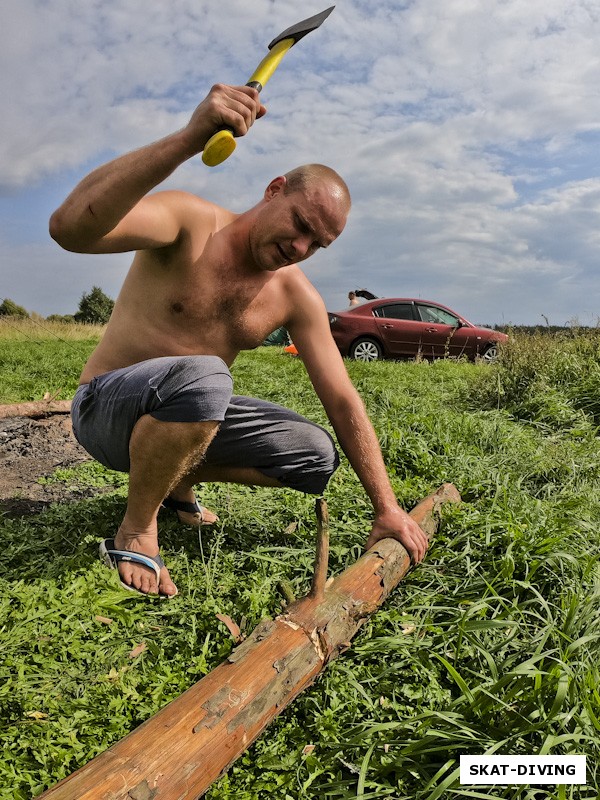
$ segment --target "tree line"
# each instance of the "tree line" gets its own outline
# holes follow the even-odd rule
[[[47,317],[48,321],[71,323],[104,325],[108,322],[114,306],[114,301],[102,291],[100,287],[94,286],[91,291],[82,295],[77,311],[71,315],[63,315],[53,314]],[[9,298],[5,298],[0,305],[0,317],[7,316],[22,318],[30,318],[31,314],[24,307],[19,305]]]

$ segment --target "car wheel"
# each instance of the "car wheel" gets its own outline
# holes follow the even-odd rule
[[[369,338],[363,337],[354,342],[350,349],[350,357],[356,360],[369,362],[382,359],[383,353],[381,346],[376,340]]]
[[[499,352],[497,343],[491,343],[483,352],[481,356],[481,360],[488,363],[491,363],[497,360]]]

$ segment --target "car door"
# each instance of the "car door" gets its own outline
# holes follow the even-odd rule
[[[415,356],[418,348],[418,333],[414,328],[420,324],[416,320],[415,308],[412,300],[383,304],[373,309],[377,329],[386,349],[388,355],[395,357]]]
[[[422,345],[422,354],[426,357],[439,357],[469,355],[468,349],[470,345],[469,339],[461,319],[447,309],[428,303],[416,303],[417,316],[421,319],[422,329],[421,339]]]

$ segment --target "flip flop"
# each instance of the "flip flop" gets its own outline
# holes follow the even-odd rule
[[[162,502],[162,506],[176,512],[180,523],[187,524],[196,527],[201,527],[205,525],[212,525],[215,523],[204,521],[204,512],[208,510],[199,504],[196,500],[193,503],[184,501],[179,501],[167,496]],[[200,514],[200,522],[195,516]]]
[[[128,562],[142,565],[154,571],[158,582],[160,578],[160,569],[165,566],[164,562],[160,555],[153,557],[131,551],[123,550],[115,548],[114,539],[105,539],[100,543],[99,548],[100,557],[107,567],[118,570],[118,564],[121,562]],[[122,587],[145,597],[158,597],[161,599],[170,599],[176,596],[177,591],[175,595],[157,594],[150,594],[139,590],[135,587],[124,582],[119,576],[120,583]]]

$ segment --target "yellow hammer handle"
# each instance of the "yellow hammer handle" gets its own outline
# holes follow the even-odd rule
[[[249,80],[248,84],[260,83],[260,88],[256,87],[260,91],[271,77],[284,56],[293,45],[296,40],[293,38],[289,38],[276,43],[266,56],[262,60]]]
[[[295,39],[289,38],[276,43],[260,63],[250,78],[246,85],[255,87],[259,92],[270,78],[288,50],[293,46]],[[208,166],[215,166],[226,160],[235,149],[236,145],[232,130],[224,128],[214,134],[205,145],[202,156],[203,162]]]

